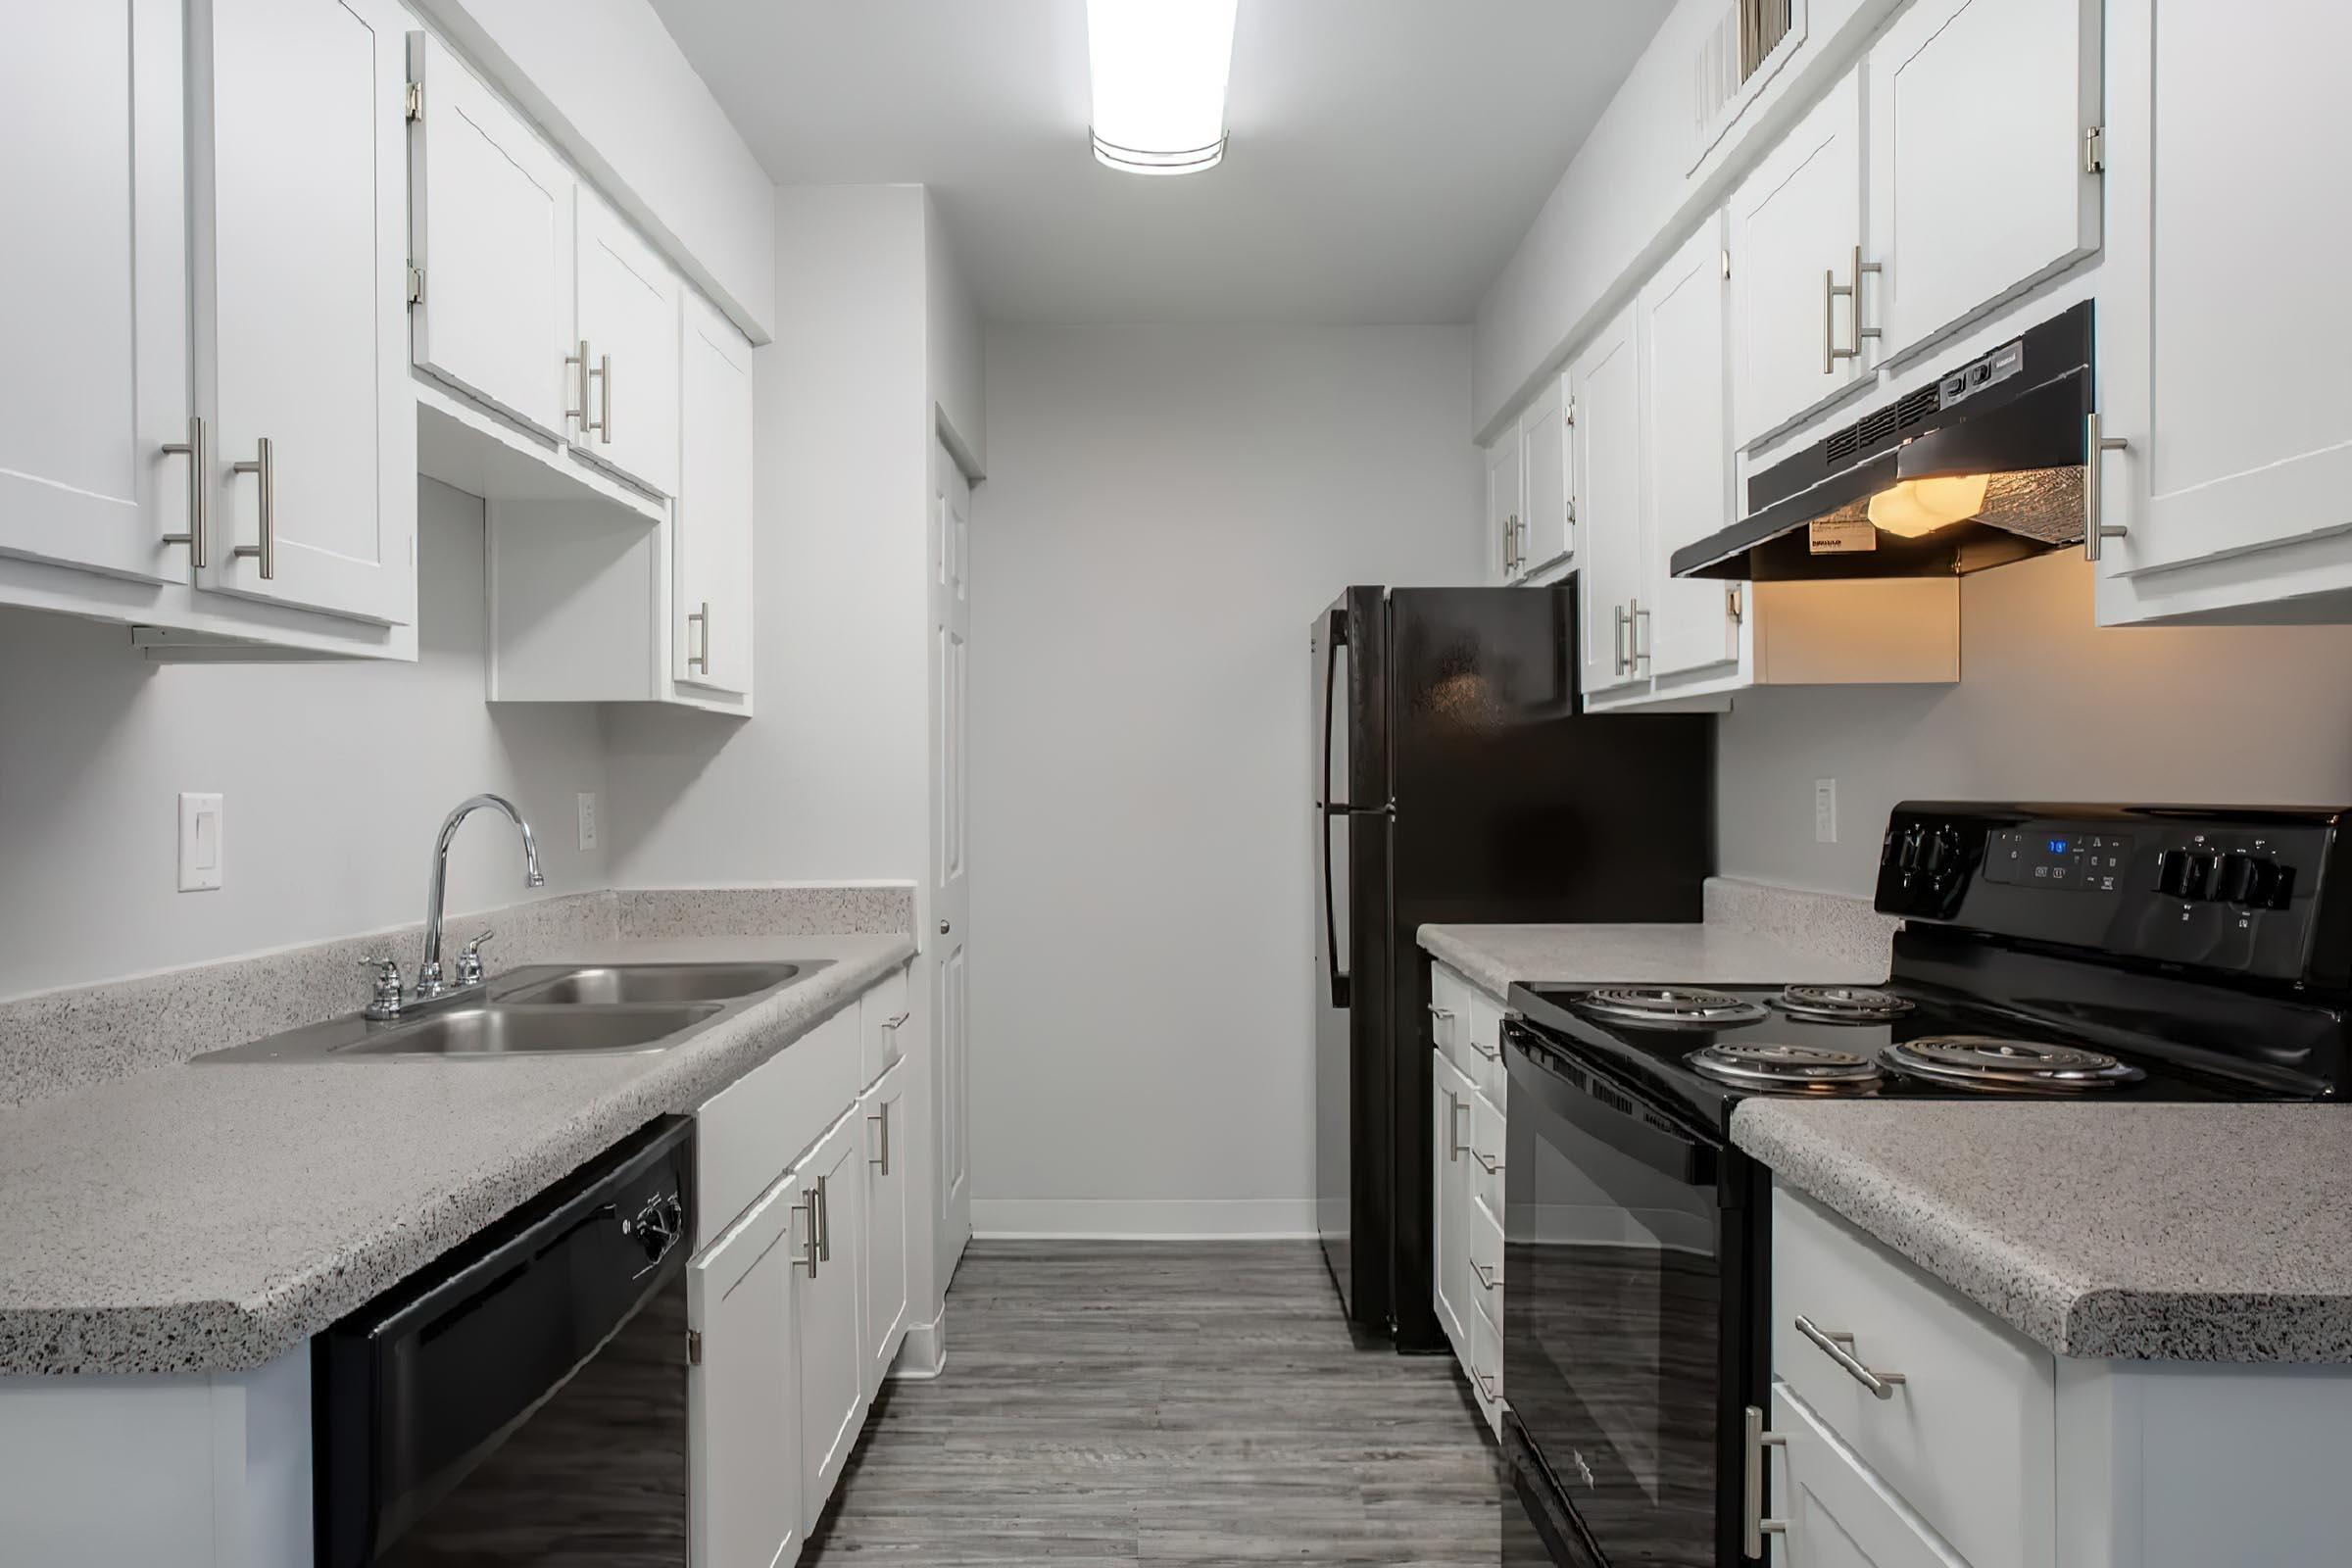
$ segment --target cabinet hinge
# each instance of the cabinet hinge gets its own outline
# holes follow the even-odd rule
[[[425,295],[425,275],[423,270],[412,264],[406,270],[406,298],[408,303],[413,305],[423,302]]]
[[[1573,427],[1576,422],[1576,404],[1572,399],[1565,408],[1564,420],[1567,426]]]
[[[1736,583],[1726,584],[1726,610],[1729,617],[1735,624],[1743,621],[1743,595],[1741,585]]]
[[[2090,126],[2083,132],[2083,168],[2085,172],[2096,174],[2104,172],[2104,126]]]
[[[689,1330],[686,1336],[687,1349],[689,1363],[693,1365],[701,1365],[703,1361],[703,1336],[701,1331]]]
[[[1732,275],[1732,258],[1728,248],[1720,250],[1720,267],[1721,276],[1725,279],[1729,279]]]
[[[404,113],[407,121],[416,122],[421,120],[423,112],[423,87],[421,83],[413,81],[405,84],[404,99]]]

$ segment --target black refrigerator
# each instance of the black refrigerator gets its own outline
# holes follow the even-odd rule
[[[1348,1319],[1411,1351],[1445,1348],[1432,1300],[1433,1230],[1429,981],[1415,934],[1423,923],[1697,921],[1712,858],[1713,730],[1709,714],[1589,715],[1580,712],[1574,588],[1351,588],[1316,620],[1313,633],[1316,1009],[1317,1228]]]

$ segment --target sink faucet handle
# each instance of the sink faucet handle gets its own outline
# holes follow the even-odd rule
[[[465,945],[458,957],[454,984],[462,987],[479,984],[484,980],[484,970],[479,951],[482,944],[492,939],[495,931],[486,929]]]
[[[372,995],[363,1014],[368,1018],[381,1020],[399,1016],[406,1001],[401,967],[397,959],[379,956],[369,956],[360,960],[363,966],[373,970]]]

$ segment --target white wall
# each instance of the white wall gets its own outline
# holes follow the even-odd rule
[[[483,514],[479,501],[432,481],[420,481],[420,657],[418,662],[151,666],[133,653],[122,628],[26,612],[0,613],[0,998],[350,934],[422,917],[432,837],[445,810],[477,789],[509,794],[537,827],[550,894],[605,885],[603,854],[576,851],[572,792],[604,788],[604,764],[595,710],[484,705]],[[450,907],[501,906],[527,898],[514,831],[499,819],[470,822],[452,850]],[[224,793],[225,886],[186,895],[176,891],[176,792]]]
[[[2340,675],[2352,665],[2352,627],[2246,628],[2094,628],[2089,568],[2077,552],[2062,552],[1964,578],[1962,681],[1954,687],[1785,688],[1742,694],[1718,728],[1718,858],[1723,874],[1867,896],[1888,808],[1903,798],[2159,803],[2352,805],[2352,710]],[[1840,843],[1818,845],[1813,830],[1813,780],[1838,779]]]
[[[927,381],[925,195],[919,185],[781,188],[777,193],[777,340],[755,352],[755,718],[739,721],[658,708],[613,710],[609,724],[614,878],[623,885],[920,878],[924,864],[927,799],[924,531],[932,420]]]
[[[963,449],[962,460],[985,469],[987,434],[983,389],[983,328],[977,302],[957,265],[935,203],[926,189],[924,200],[927,280],[927,365],[934,402]]]
[[[647,0],[414,0],[486,74],[492,76],[587,172],[615,206],[638,223],[758,342],[767,342],[774,323],[773,184]]]
[[[1468,582],[1482,566],[1478,458],[1465,439],[1470,348],[1467,327],[1287,328],[991,327],[985,344],[991,476],[976,494],[973,533],[971,1118],[976,1228],[1095,1232],[1312,1232],[1308,624],[1348,584]]]

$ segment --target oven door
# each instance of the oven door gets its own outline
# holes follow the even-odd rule
[[[1560,1562],[1611,1565],[1661,1564],[1713,1568],[1741,1561],[1736,1502],[1721,1483],[1738,1476],[1739,1413],[1759,1374],[1754,1314],[1746,1309],[1761,1277],[1750,1219],[1755,1168],[1736,1152],[1670,1117],[1523,1025],[1506,1025],[1508,1079],[1505,1272],[1513,1291],[1505,1323],[1504,1385],[1524,1433],[1580,1527]]]

